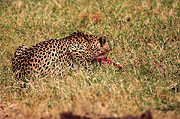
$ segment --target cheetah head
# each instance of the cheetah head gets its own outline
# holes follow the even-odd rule
[[[98,61],[103,58],[107,58],[108,54],[109,55],[111,48],[110,50],[110,46],[108,40],[105,36],[102,36],[102,37],[94,39],[93,40],[91,44],[91,49],[90,47],[92,54],[92,56],[90,60],[92,63],[96,63]]]

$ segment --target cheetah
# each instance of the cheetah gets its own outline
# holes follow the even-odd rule
[[[74,69],[75,65],[79,64],[78,65],[78,66],[83,67],[87,70],[89,69],[89,62],[93,62],[100,58],[105,58],[109,55],[110,49],[109,43],[107,38],[105,36],[99,37],[95,35],[88,35],[81,32],[75,32],[70,35],[64,38],[58,39],[52,39],[41,42],[29,48],[27,46],[23,45],[19,46],[15,52],[12,61],[12,70],[14,73],[14,78],[17,80],[21,80],[25,78],[31,79],[32,77],[39,78],[44,77],[48,75],[50,75],[54,77],[58,76],[62,78],[63,77],[64,77],[66,71],[69,71]]]

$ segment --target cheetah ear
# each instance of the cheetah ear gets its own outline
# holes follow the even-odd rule
[[[99,38],[100,46],[103,47],[103,45],[107,42],[107,38],[104,36],[103,36]]]

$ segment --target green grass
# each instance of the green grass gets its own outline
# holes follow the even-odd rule
[[[32,118],[54,119],[59,118],[59,113],[66,111],[72,111],[76,114],[87,115],[94,117],[103,116],[124,116],[128,114],[139,114],[151,108],[155,119],[175,119],[180,118],[180,93],[172,90],[171,87],[180,85],[180,2],[173,0],[135,0],[106,0],[102,1],[98,0],[54,0],[50,1],[46,0],[2,0],[0,3],[0,118]],[[49,79],[41,79],[29,82],[33,85],[33,88],[20,88],[14,79],[11,70],[11,61],[16,48],[23,43],[29,47],[44,40],[52,38],[61,38],[69,35],[75,31],[81,31],[88,34],[94,34],[100,36],[104,35],[108,37],[112,50],[109,57],[121,63],[124,67],[118,71],[117,67],[105,65],[97,66],[94,74],[89,74],[82,72],[76,72],[66,78],[61,80]],[[129,22],[123,22],[129,19]]]

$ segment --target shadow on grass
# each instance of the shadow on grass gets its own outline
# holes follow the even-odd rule
[[[139,116],[134,116],[130,115],[123,117],[110,117],[96,118],[99,119],[152,119],[153,118],[152,115],[151,111],[147,110],[149,111],[147,111]],[[61,113],[60,116],[62,119],[92,119],[94,118],[79,115],[76,115],[71,112],[63,112],[65,113]]]

